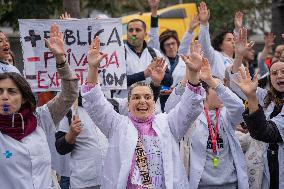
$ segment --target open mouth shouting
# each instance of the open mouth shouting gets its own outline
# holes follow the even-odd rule
[[[145,113],[148,112],[149,108],[147,107],[143,107],[145,106],[141,107],[137,107],[136,110],[141,113]]]

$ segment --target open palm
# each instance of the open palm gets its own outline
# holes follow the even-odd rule
[[[207,8],[207,7],[206,3],[202,1],[199,6],[198,9],[199,14],[198,12],[200,22],[203,23],[209,22],[208,21],[210,17],[210,12]]]
[[[199,41],[194,41],[196,42],[193,42],[190,48],[190,55],[188,56],[181,55],[181,57],[185,63],[187,67],[190,71],[198,72],[200,69],[202,65],[202,61],[203,57],[201,51],[201,45],[197,42]]]
[[[257,88],[258,84],[258,80],[256,74],[253,79],[252,81],[251,79],[248,68],[244,68],[246,69],[244,70],[241,68],[240,67],[238,74],[237,81],[236,83],[244,94],[248,97],[248,96],[252,96],[255,95]]]
[[[64,50],[64,46],[63,35],[59,30],[59,29],[58,25],[54,24],[52,24],[50,30],[50,36],[49,40],[45,39],[45,41],[47,45],[50,50],[54,55],[55,57],[59,56],[63,56],[65,52]]]
[[[94,39],[93,39],[88,51],[87,58],[87,59],[89,66],[94,66],[92,67],[98,68],[102,59],[106,57],[107,55],[108,54],[101,53],[100,50],[100,39],[98,36]]]
[[[234,24],[236,29],[240,29],[242,27],[243,21],[243,13],[241,11],[237,11],[235,14],[234,20]]]
[[[208,60],[209,59],[204,58],[203,61],[202,66],[200,72],[200,79],[205,82],[210,80],[211,78],[212,80],[212,75],[210,66]]]
[[[166,68],[165,60],[160,58],[157,58],[155,63],[155,66],[151,67],[150,70],[150,76],[153,82],[157,84],[160,84],[164,77]]]

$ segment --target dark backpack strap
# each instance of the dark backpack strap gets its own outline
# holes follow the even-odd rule
[[[150,47],[147,46],[149,52],[152,58],[153,59],[157,57],[157,55],[154,49]]]
[[[119,113],[119,103],[114,99],[107,99],[113,106],[114,110],[118,113]]]

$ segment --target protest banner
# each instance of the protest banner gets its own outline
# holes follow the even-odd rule
[[[127,85],[126,80],[126,72],[124,48],[122,38],[122,27],[120,19],[90,19],[58,20],[46,20],[24,19],[19,19],[19,27],[23,52],[24,64],[24,74],[27,80],[30,84],[34,92],[47,91],[56,91],[60,90],[60,79],[56,70],[56,65],[54,57],[45,44],[44,38],[50,38],[50,28],[51,24],[56,23],[59,27],[64,36],[64,40],[67,62],[79,78],[79,84],[82,85],[85,81],[87,74],[88,65],[87,60],[87,52],[93,38],[99,36],[101,40],[101,51],[109,55],[101,62],[99,70],[100,74],[100,84],[104,90],[121,89],[126,89]]]

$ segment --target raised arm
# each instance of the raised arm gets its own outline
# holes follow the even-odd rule
[[[265,33],[264,40],[264,47],[262,51],[261,51],[259,56],[258,59],[258,64],[260,75],[262,76],[264,75],[269,71],[267,65],[265,64],[265,60],[267,57],[269,52],[274,44],[274,41],[276,36],[272,33],[267,33],[266,35]]]
[[[71,107],[73,103],[78,96],[78,79],[71,71],[69,67],[66,63],[66,59],[64,55],[65,52],[64,49],[63,34],[59,31],[59,27],[53,23],[50,30],[50,40],[44,39],[48,47],[53,54],[56,60],[56,67],[60,77],[61,77],[61,90],[60,94],[47,103],[47,106],[50,112],[55,125],[57,125],[67,113]]]
[[[190,56],[185,56],[181,55],[183,59],[186,64],[189,75],[188,82],[187,86],[183,95],[180,102],[169,112],[168,117],[169,125],[172,133],[176,140],[180,141],[185,134],[189,127],[197,118],[203,109],[203,102],[205,95],[205,90],[201,86],[199,80],[199,74],[202,63],[201,47],[198,43],[194,43],[192,47]]]
[[[114,110],[112,106],[107,100],[104,96],[98,83],[98,68],[103,58],[108,55],[100,52],[100,40],[97,36],[92,42],[88,51],[87,59],[89,66],[87,77],[86,84],[82,86],[82,97],[84,98],[83,105],[84,107],[95,124],[99,127],[103,134],[105,134],[107,138],[111,135],[111,133],[115,127],[121,121],[123,116],[121,116]]]
[[[233,73],[237,73],[239,69],[242,65],[243,58],[246,53],[250,50],[251,50],[254,45],[254,42],[252,41],[249,43],[247,43],[247,29],[245,28],[241,28],[239,31],[238,35],[236,36],[235,47],[235,57],[234,62],[232,67],[232,71]]]
[[[215,90],[217,95],[219,98],[223,103],[226,108],[226,116],[234,127],[240,123],[242,119],[242,113],[244,110],[244,108],[242,100],[228,88],[223,85],[220,81],[219,79],[214,79],[212,76],[210,67],[208,62],[206,61],[208,63],[203,64],[200,75],[201,80],[202,80],[208,84],[211,88]]]
[[[198,8],[198,12],[200,24],[199,42],[201,45],[202,50],[204,53],[204,57],[206,57],[207,58],[212,68],[213,64],[217,64],[214,61],[216,54],[215,50],[214,49],[211,44],[211,40],[209,30],[209,24],[210,12],[208,8],[207,10],[207,6],[205,2],[201,2]]]
[[[235,26],[234,31],[235,38],[236,37],[238,37],[240,29],[243,27],[243,16],[244,16],[242,12],[241,11],[237,11],[235,14],[234,19],[234,28]]]
[[[187,55],[189,55],[189,50],[190,44],[194,36],[194,31],[199,25],[199,18],[197,14],[191,17],[189,22],[188,29],[184,34],[182,39],[178,50],[178,54]]]
[[[151,11],[151,25],[149,33],[149,40],[147,44],[150,47],[160,50],[159,35],[158,19],[158,15],[157,13],[160,0],[148,0],[148,3],[150,7]]]

